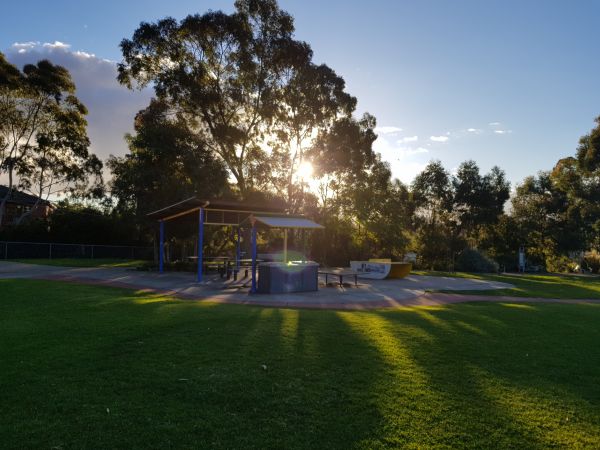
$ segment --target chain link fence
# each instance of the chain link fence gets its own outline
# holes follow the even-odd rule
[[[0,241],[0,259],[47,259],[70,258],[87,258],[91,259],[96,258],[129,259],[153,260],[154,256],[154,252],[153,247],[108,245],[78,244],[23,242],[14,242]]]

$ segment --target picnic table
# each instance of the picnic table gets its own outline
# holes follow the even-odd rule
[[[330,275],[338,277],[340,286],[343,286],[343,276],[349,277],[348,276],[354,277],[355,285],[356,286],[358,285],[357,280],[358,276],[357,272],[351,269],[343,268],[320,268],[318,273],[325,276],[325,283],[327,286],[328,280],[328,276]]]
[[[252,266],[252,259],[251,259],[246,258],[238,260],[240,269],[244,267],[244,278],[248,277],[248,271]],[[256,259],[256,263],[257,265],[262,262],[265,262],[261,259]],[[234,280],[237,279],[237,269],[234,273]]]
[[[229,279],[229,267],[231,264],[231,258],[224,256],[217,256],[215,257],[203,257],[203,272],[206,272],[210,269],[216,269],[221,277],[227,275]],[[187,259],[191,261],[197,261],[199,257],[195,256],[188,256]]]
[[[203,257],[203,271],[206,271],[210,268],[216,268],[221,277],[227,276],[228,280],[233,273],[234,280],[237,280],[238,273],[243,267],[244,271],[244,278],[248,277],[248,271],[252,266],[252,259],[248,258],[243,258],[238,260],[239,266],[239,270],[237,268],[235,259],[225,256],[218,256],[214,257]],[[188,256],[187,258],[192,261],[197,261],[198,257],[196,256]],[[265,261],[261,259],[256,259],[256,264],[263,262]]]

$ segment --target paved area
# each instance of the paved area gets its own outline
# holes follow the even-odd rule
[[[512,288],[510,284],[500,282],[470,279],[411,275],[401,280],[371,280],[359,279],[359,284],[356,288],[353,283],[346,286],[329,285],[325,286],[323,277],[319,291],[315,292],[280,295],[249,295],[249,278],[237,282],[221,280],[218,276],[213,276],[203,283],[196,283],[194,274],[184,273],[166,273],[146,272],[123,268],[72,268],[25,264],[10,262],[0,262],[0,278],[26,278],[55,280],[129,288],[167,294],[187,299],[216,302],[302,308],[353,309],[367,309],[400,306],[431,305],[450,302],[477,300],[471,296],[445,296],[441,294],[425,294],[429,290],[482,290]]]

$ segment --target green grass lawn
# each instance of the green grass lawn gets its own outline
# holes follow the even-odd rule
[[[508,289],[477,291],[448,291],[446,292],[474,295],[510,296],[523,297],[560,298],[569,299],[600,299],[600,277],[596,276],[563,275],[555,274],[546,274],[542,275],[532,274],[502,274],[498,275],[482,274],[434,272],[420,271],[413,271],[413,273],[422,275],[447,276],[493,280],[513,284],[516,288]]]
[[[600,447],[600,326],[600,305],[471,303],[440,307],[361,312],[294,310],[187,302],[120,289],[28,280],[0,280],[0,408],[2,415],[0,438],[3,448],[321,448],[458,447],[485,448]]]
[[[30,264],[34,264],[54,266],[75,267],[137,267],[148,263],[144,260],[131,260],[125,259],[103,258],[57,258],[55,259],[14,259],[10,261]]]

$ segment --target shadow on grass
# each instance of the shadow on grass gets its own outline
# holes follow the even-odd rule
[[[399,446],[504,447],[597,446],[600,442],[600,389],[595,378],[600,361],[598,321],[600,305],[468,304],[389,311],[347,312],[263,308],[188,302],[119,289],[49,282],[0,280],[0,359],[7,369],[0,372],[3,405],[8,405],[0,438],[9,446],[116,447],[309,448],[373,448]]]
[[[440,292],[469,295],[504,296],[573,299],[600,299],[600,277],[594,276],[574,276],[554,274],[541,275],[523,274],[502,274],[498,275],[458,273],[454,274],[444,273],[421,273],[425,275],[451,276],[503,282],[513,284],[515,288],[483,290],[437,290],[433,292]]]
[[[430,388],[437,392],[434,398],[442,398],[445,407],[455,411],[449,430],[457,431],[466,426],[458,441],[470,447],[508,447],[517,442],[526,447],[572,446],[576,442],[580,445],[592,447],[597,446],[600,439],[600,389],[593,380],[600,360],[600,351],[589,348],[589,343],[600,339],[600,334],[591,317],[597,317],[600,312],[600,305],[540,305],[514,308],[512,304],[495,304],[491,305],[471,304],[431,311],[435,322],[421,314],[406,315],[401,312],[380,313],[396,331],[399,340],[406,334],[402,330],[406,323],[426,327],[436,340],[434,345],[409,345],[408,349],[416,365],[422,368],[430,379]],[[443,414],[438,416],[439,423],[450,422]],[[404,339],[410,343],[416,343],[414,339]]]

